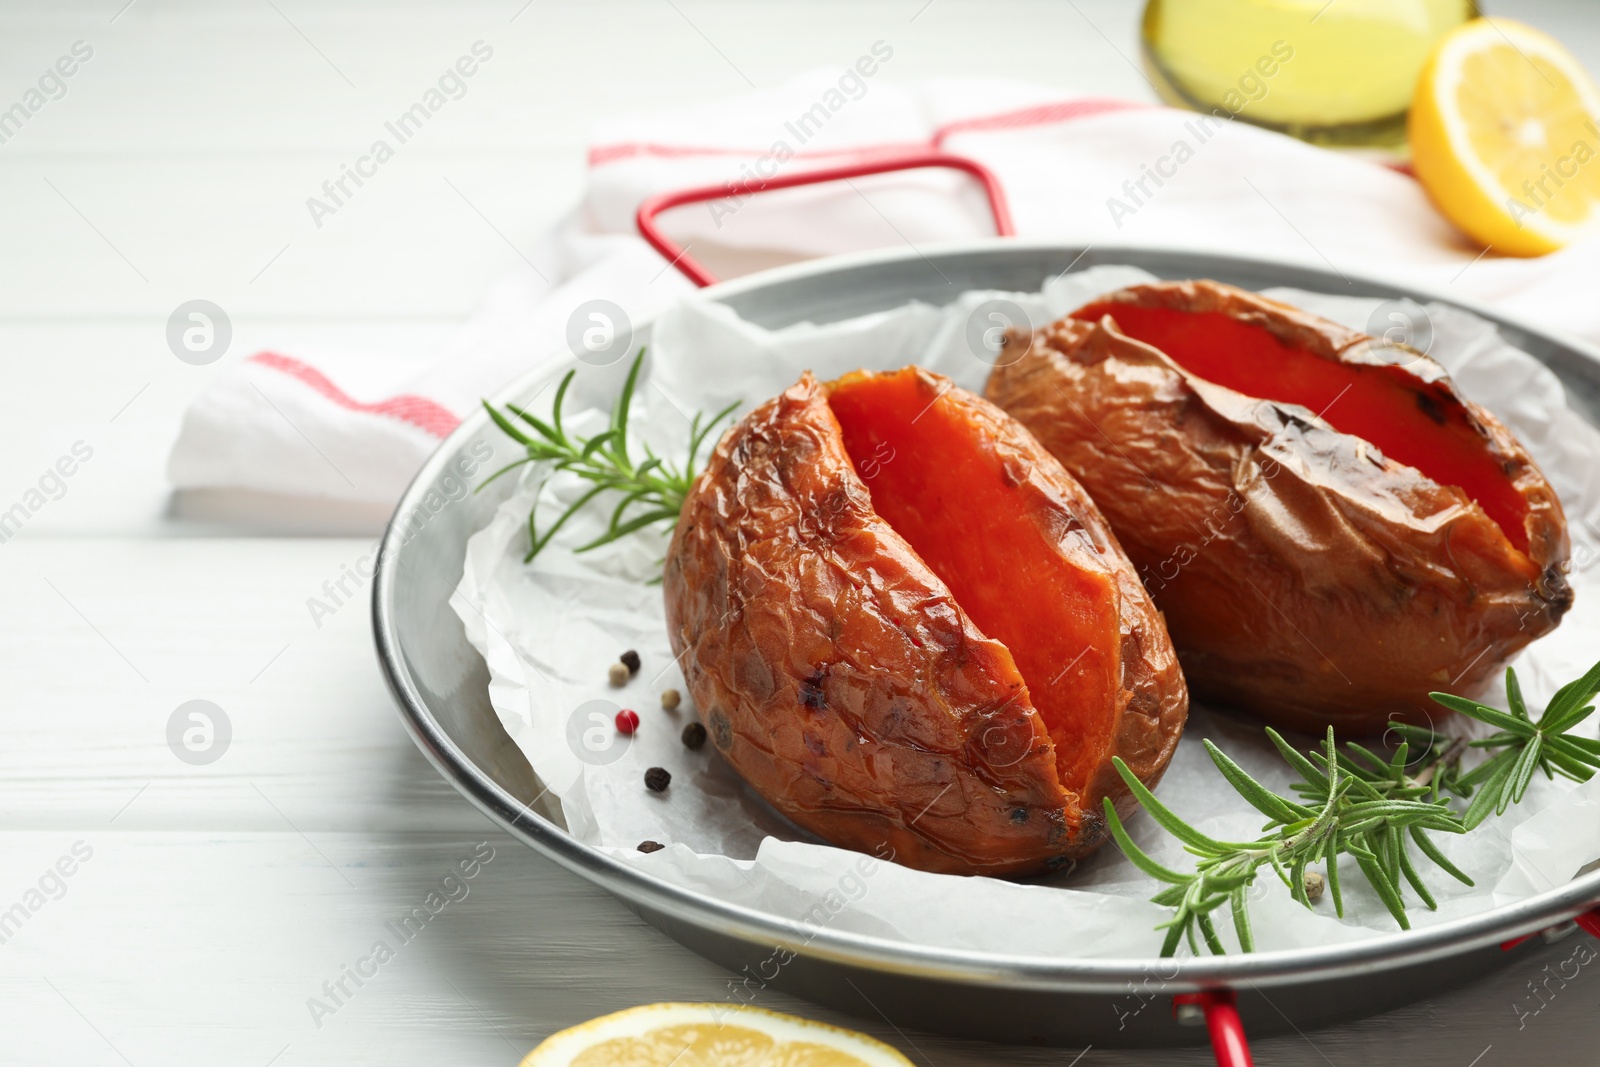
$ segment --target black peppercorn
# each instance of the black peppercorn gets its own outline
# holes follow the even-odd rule
[[[664,792],[669,786],[671,779],[671,775],[666,769],[659,767],[651,767],[645,772],[644,781],[647,788],[654,792]]]
[[[641,664],[641,659],[636,651],[631,649],[622,653],[619,658],[621,663],[626,666],[630,674],[635,674],[639,671]]]
[[[682,743],[691,750],[699,750],[707,740],[707,732],[704,726],[698,722],[692,722],[684,727],[681,733]]]
[[[663,850],[666,846],[659,842],[652,840],[645,840],[636,847],[639,852],[648,854]]]

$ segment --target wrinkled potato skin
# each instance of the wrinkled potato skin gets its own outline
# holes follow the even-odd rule
[[[1099,797],[1110,794],[1124,812],[1135,806],[1108,760],[1082,799],[1060,786],[1051,740],[1005,645],[983,636],[929,567],[873,509],[869,491],[852,464],[823,385],[807,374],[795,386],[753,411],[725,435],[694,486],[675,530],[663,573],[668,632],[702,721],[720,752],[752,787],[795,823],[832,844],[895,859],[910,867],[947,873],[1015,875],[1051,870],[1092,851],[1108,837]],[[931,398],[941,390],[994,424],[995,448],[1010,454],[1037,519],[1121,573],[1124,686],[1113,746],[1143,780],[1155,784],[1176,746],[1187,710],[1187,692],[1160,618],[1089,498],[1036,442],[989,403],[922,371]]]
[[[1094,324],[1068,319],[1009,340],[1026,348],[1019,359],[993,371],[985,393],[1035,434],[1093,495],[1163,611],[1195,697],[1244,709],[1275,725],[1320,733],[1331,724],[1341,735],[1382,733],[1390,719],[1429,722],[1446,713],[1428,698],[1429,691],[1483,692],[1518,649],[1554,628],[1572,600],[1563,575],[1569,549],[1563,513],[1553,490],[1518,442],[1493,416],[1460,397],[1440,366],[1418,354],[1415,377],[1441,402],[1462,405],[1528,505],[1529,555],[1518,552],[1476,502],[1332,428],[1305,408],[1252,398],[1194,377],[1158,350],[1121,335],[1111,314]],[[1249,316],[1322,358],[1353,363],[1383,360],[1375,340],[1271,301],[1208,282],[1129,289],[1134,298]]]

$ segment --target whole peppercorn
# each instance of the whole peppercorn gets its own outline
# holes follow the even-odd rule
[[[637,652],[631,649],[623,652],[619,658],[621,663],[628,671],[630,675],[636,674],[639,670],[641,665],[641,660]]]
[[[659,842],[651,840],[646,840],[637,845],[637,851],[648,854],[663,850],[666,846]]]
[[[611,664],[608,670],[608,679],[611,686],[620,688],[626,684],[632,675],[624,664],[619,662]]]
[[[684,727],[681,734],[682,743],[691,750],[699,750],[705,743],[707,739],[707,732],[704,726],[698,722],[691,722]]]
[[[623,709],[616,713],[614,720],[617,731],[624,735],[632,735],[640,725],[640,719],[637,713],[630,709]]]
[[[670,688],[663,691],[661,695],[661,705],[664,709],[669,711],[677,709],[681,703],[681,696],[678,690]]]
[[[1326,881],[1325,876],[1316,871],[1307,871],[1304,876],[1304,887],[1307,900],[1314,905],[1323,897]]]
[[[660,767],[651,767],[645,772],[644,781],[648,789],[656,793],[664,792],[670,784],[671,778],[670,772]]]

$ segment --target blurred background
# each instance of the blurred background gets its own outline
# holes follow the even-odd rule
[[[7,3],[0,11],[0,63],[10,76],[7,105],[79,40],[94,50],[66,87],[0,147],[0,302],[9,385],[0,398],[8,445],[0,454],[0,485],[25,485],[59,450],[63,421],[104,419],[143,387],[73,492],[30,522],[29,533],[141,533],[168,507],[160,470],[184,405],[223,364],[194,369],[174,363],[158,327],[179,303],[202,296],[225,307],[234,322],[234,353],[314,341],[386,350],[398,361],[427,353],[477,306],[487,286],[519,264],[519,251],[568,210],[584,190],[588,127],[602,117],[716,100],[850,60],[875,38],[894,42],[890,77],[898,83],[951,74],[1011,78],[1106,96],[1157,100],[1141,54],[1142,5],[1134,0],[1054,0],[999,5],[961,0],[855,0],[799,4],[672,0],[473,3],[115,2]],[[495,51],[471,85],[349,205],[319,229],[309,221],[304,201],[450,60],[480,38]],[[1238,66],[1217,33],[1268,34],[1238,13],[1279,6],[1227,0],[1156,1],[1154,47],[1169,71],[1194,71],[1188,93],[1205,96],[1220,80],[1209,72]],[[1369,48],[1342,69],[1375,111],[1389,110],[1433,23],[1407,15],[1411,30],[1368,37],[1398,43],[1387,52]],[[1591,5],[1580,0],[1529,0],[1494,7],[1560,38],[1591,69],[1600,69],[1600,42]],[[1397,13],[1451,8],[1450,3],[1335,0],[1321,18],[1366,26]],[[81,392],[88,381],[105,390],[111,410],[86,409]],[[1253,37],[1228,46],[1260,54]]]

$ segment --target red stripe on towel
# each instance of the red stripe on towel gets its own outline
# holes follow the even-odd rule
[[[347,410],[390,417],[410,424],[435,437],[445,438],[459,423],[459,418],[436,402],[421,396],[402,394],[373,403],[363,403],[349,396],[317,369],[301,361],[272,352],[262,352],[249,357],[249,362],[258,363],[290,376],[330,401]]]
[[[1150,108],[1156,105],[1110,98],[1084,98],[1042,105],[956,121],[937,128],[926,142],[881,143],[829,150],[794,151],[793,158],[818,158],[893,156],[940,147],[947,137],[958,133],[1017,129],[1057,123],[1119,111]],[[703,156],[741,156],[754,159],[771,154],[771,148],[741,148],[717,146],[676,145],[646,142],[625,142],[591,147],[587,158],[592,167],[641,156],[672,158]]]

